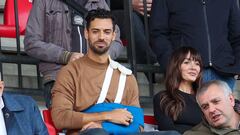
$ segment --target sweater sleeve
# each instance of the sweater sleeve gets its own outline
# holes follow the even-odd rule
[[[75,111],[74,108],[74,98],[76,93],[76,89],[74,84],[73,71],[74,73],[73,68],[70,69],[65,66],[59,72],[57,76],[56,81],[52,90],[52,104],[51,115],[55,126],[59,129],[81,129],[83,121],[83,113]]]
[[[136,79],[133,74],[132,76],[131,74],[131,77],[130,75],[126,81],[127,86],[128,84],[128,91],[131,93],[127,95],[129,100],[128,101],[128,105],[133,106],[135,106],[140,107],[139,98],[139,91]]]

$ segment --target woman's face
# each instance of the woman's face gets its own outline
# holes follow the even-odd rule
[[[199,75],[200,71],[200,65],[198,61],[196,61],[192,58],[191,57],[190,53],[188,53],[186,57],[182,63],[180,69],[183,80],[183,81],[192,82],[190,83],[195,82]]]

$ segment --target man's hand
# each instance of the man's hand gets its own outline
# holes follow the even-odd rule
[[[144,15],[144,7],[143,0],[132,0],[132,6],[134,10],[143,15]],[[147,15],[150,16],[150,14],[149,14],[151,10],[152,2],[152,0],[146,0],[147,8]]]
[[[73,53],[70,58],[69,61],[70,62],[75,61],[75,60],[80,58],[84,56],[84,54],[80,53]]]
[[[101,122],[89,122],[89,123],[83,126],[81,130],[82,131],[86,130],[87,129],[98,128],[102,128]]]
[[[132,114],[128,111],[126,110],[128,109],[116,109],[110,112],[109,113],[107,117],[108,117],[108,121],[112,122],[113,123],[125,125],[127,126],[132,122],[133,118]]]

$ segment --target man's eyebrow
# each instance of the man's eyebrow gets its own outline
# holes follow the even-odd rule
[[[91,28],[91,30],[99,30],[101,29],[95,28]]]
[[[111,31],[113,29],[104,29],[105,31],[109,31],[107,30]]]
[[[103,29],[103,31],[112,31],[112,29],[108,28],[107,29]],[[100,30],[102,29],[96,28],[92,28],[89,30]]]
[[[207,105],[208,105],[208,103],[204,103],[200,105],[201,108]]]
[[[221,100],[221,98],[220,97],[216,97],[210,100],[212,102],[217,100]]]

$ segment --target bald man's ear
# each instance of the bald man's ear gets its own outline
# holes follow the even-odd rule
[[[84,35],[86,40],[88,40],[88,31],[86,27],[84,30]]]

